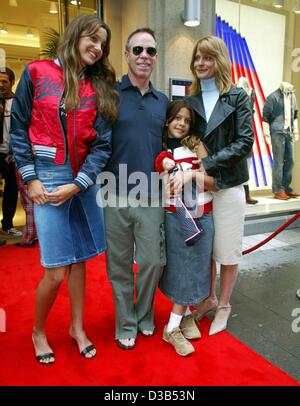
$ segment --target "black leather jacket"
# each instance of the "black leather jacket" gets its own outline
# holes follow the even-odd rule
[[[195,134],[198,135],[205,145],[207,149],[209,156],[203,159],[202,162],[207,173],[215,178],[215,184],[218,189],[225,189],[236,186],[245,182],[249,179],[246,157],[251,150],[254,140],[254,136],[252,122],[252,114],[247,94],[242,88],[238,88],[232,87],[228,92],[221,95],[215,106],[208,123],[206,122],[205,113],[201,92],[198,96],[192,96],[188,97],[191,106],[195,112]]]

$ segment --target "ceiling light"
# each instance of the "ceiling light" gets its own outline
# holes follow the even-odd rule
[[[200,0],[185,0],[185,3],[184,10],[181,15],[184,25],[188,26],[189,27],[194,27],[199,25],[200,23]]]
[[[297,0],[296,4],[293,10],[295,12],[293,13],[300,14],[300,0]]]
[[[28,38],[33,38],[33,36],[34,36],[32,31],[30,27],[28,27],[26,35]]]
[[[80,6],[81,2],[76,0],[72,0],[69,2],[73,5],[77,6],[79,4]]]
[[[13,7],[17,7],[18,5],[17,0],[9,0],[9,6]]]
[[[51,1],[50,6],[49,13],[54,14],[58,14],[58,11],[56,3],[57,2]]]
[[[7,34],[8,32],[6,25],[2,24],[4,25],[0,25],[0,34]]]
[[[274,7],[277,8],[282,8],[284,5],[284,1],[282,0],[275,0],[273,4]]]

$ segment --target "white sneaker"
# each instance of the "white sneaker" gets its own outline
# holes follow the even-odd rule
[[[173,328],[169,333],[167,330],[167,325],[166,325],[163,332],[163,340],[169,343],[174,347],[176,352],[180,355],[182,356],[186,356],[194,352],[195,350],[193,346],[184,336],[181,331],[179,327],[177,327]]]
[[[201,334],[194,319],[192,314],[183,317],[180,325],[180,329],[185,338],[190,340],[195,339],[201,338]]]
[[[21,237],[22,236],[22,232],[13,227],[8,230],[3,231],[7,234],[17,237]]]

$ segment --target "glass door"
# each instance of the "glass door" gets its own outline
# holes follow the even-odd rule
[[[56,1],[44,0],[1,0],[0,31],[0,65],[10,67],[15,73],[17,82],[26,64],[32,60],[41,59],[53,58],[53,51],[60,35],[64,30],[68,22],[80,14],[95,14],[102,15],[102,0],[60,0]]]

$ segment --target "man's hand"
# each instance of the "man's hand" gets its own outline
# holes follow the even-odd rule
[[[59,206],[69,199],[74,195],[80,192],[80,188],[76,185],[72,183],[73,184],[68,184],[59,186],[52,191],[53,192],[47,192],[46,190],[45,196],[50,203],[54,206]]]
[[[294,132],[292,136],[293,141],[296,142],[299,140],[299,133],[295,132]]]

